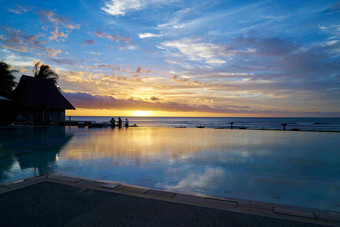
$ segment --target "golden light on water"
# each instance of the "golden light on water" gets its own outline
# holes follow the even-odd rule
[[[151,111],[143,111],[137,110],[135,111],[134,112],[134,116],[150,116],[151,115]]]

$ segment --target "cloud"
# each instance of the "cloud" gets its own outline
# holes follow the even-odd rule
[[[0,61],[3,61],[13,66],[18,67],[32,67],[34,58],[28,58],[20,56],[13,52],[7,49],[3,49],[1,50],[0,51]]]
[[[108,34],[101,32],[97,31],[95,34],[99,37],[102,38],[106,38],[116,42],[120,42],[121,40],[122,44],[119,47],[120,49],[125,50],[134,50],[135,48],[134,44],[131,39],[120,34],[116,35],[117,34],[109,35]]]
[[[81,25],[73,23],[70,18],[68,18],[58,15],[52,11],[48,10],[42,10],[37,13],[41,21],[46,22],[50,22],[54,24],[55,26],[60,25],[61,25],[69,29],[79,29]]]
[[[105,6],[101,8],[103,11],[110,15],[119,16],[124,16],[127,11],[138,10],[142,9],[141,8],[141,4],[139,0],[132,0],[128,1],[122,0],[111,0],[106,2],[105,1]]]
[[[7,10],[16,14],[20,14],[27,13],[29,11],[28,8],[22,7],[24,6],[16,5],[16,8],[10,9],[10,8]]]
[[[236,54],[235,53],[230,46],[199,42],[199,39],[191,39],[183,38],[183,39],[172,41],[166,41],[161,44],[160,49],[166,49],[170,53],[176,57],[185,56],[188,60],[193,61],[205,62],[205,63],[213,65],[221,65],[227,62],[219,57],[226,56]]]
[[[133,42],[132,41],[130,38],[122,36],[123,35],[119,35],[119,37],[125,44],[129,44]]]
[[[325,34],[328,35],[328,39],[340,39],[340,24],[331,24],[333,25],[323,26],[319,26],[320,31]]]
[[[163,23],[157,25],[158,28],[162,29],[166,29],[171,28],[175,29],[175,30],[184,28],[185,26],[184,24],[180,22],[183,18],[183,17],[187,16],[187,14],[195,8],[197,7],[192,7],[194,8],[187,8],[179,10],[172,14],[170,17],[171,18],[170,21]]]
[[[96,42],[93,40],[86,40],[82,42],[81,45],[82,46],[90,45],[94,45]]]
[[[302,47],[298,43],[287,40],[281,39],[277,37],[262,39],[258,38],[246,37],[248,38],[243,37],[239,37],[235,39],[234,40],[234,44],[237,45],[245,45],[248,49],[248,53],[256,55],[274,56],[278,57],[284,55],[290,54],[294,52],[296,52]]]
[[[227,62],[225,60],[217,59],[211,59],[209,60],[208,60],[205,62],[211,65],[221,65]]]
[[[59,49],[55,49],[46,47],[44,50],[47,52],[47,56],[54,57],[58,55],[58,54],[62,52],[63,51]]]
[[[152,96],[150,99],[153,101],[159,101],[160,99],[158,97]]]
[[[233,113],[238,112],[241,110],[230,109],[226,106],[216,107],[210,107],[206,105],[198,105],[194,104],[190,105],[181,103],[171,102],[163,102],[165,103],[157,102],[149,102],[138,99],[132,99],[134,98],[126,99],[117,99],[111,96],[107,96],[93,95],[86,93],[79,92],[75,93],[64,92],[65,97],[78,108],[97,109],[113,109],[134,110],[138,109],[139,110],[169,111],[192,111],[201,112],[224,113]],[[158,101],[155,96],[152,101]],[[245,108],[239,107],[241,109]]]
[[[77,66],[81,64],[82,63],[75,60],[67,58],[54,58],[56,57],[50,59],[50,61],[51,61],[61,65],[72,66]]]
[[[160,6],[158,5],[170,4],[170,3],[178,1],[179,0],[128,0],[130,1],[122,0],[108,0],[104,3],[104,7],[101,7],[101,10],[110,15],[117,16],[125,16],[126,13],[133,11],[137,11],[145,9],[147,7],[155,5]]]
[[[97,31],[95,34],[99,37],[102,38],[112,39],[110,40],[115,41],[117,42],[122,41],[127,44],[132,43],[132,40],[131,39],[120,34],[116,35],[115,34],[113,35],[109,35],[105,33]]]
[[[102,53],[95,52],[91,52],[89,53],[95,55],[100,56],[101,54]]]
[[[6,28],[5,31],[6,33],[4,37],[6,37],[1,39],[3,42],[4,43],[3,47],[6,48],[22,52],[27,52],[27,45],[23,42],[22,37],[22,35],[20,31],[15,29],[10,28]]]
[[[53,35],[47,38],[50,40],[54,40],[58,41],[59,36],[61,38],[63,38],[60,40],[65,41],[65,38],[69,35],[62,32],[58,32],[58,27],[56,27],[54,31],[50,32],[50,33]]]
[[[138,67],[135,72],[136,73],[153,73],[154,71],[153,70],[149,70],[143,69],[140,67]]]
[[[212,188],[216,187],[216,182],[223,182],[225,178],[225,173],[223,169],[221,168],[207,168],[203,171],[205,172],[197,173],[189,173],[186,177],[182,179],[175,185],[167,185],[163,183],[158,183],[157,182],[156,187],[165,188],[166,190],[185,191],[187,192],[207,190],[208,188]]]
[[[0,37],[0,42],[4,43],[3,44],[2,47],[21,52],[28,52],[28,49],[34,49],[38,48],[42,49],[45,42],[36,40],[40,37],[37,35],[27,35],[19,30],[7,27],[5,27],[4,30],[4,35]]]
[[[217,72],[213,73],[205,74],[201,76],[199,75],[195,76],[195,78],[228,78],[249,78],[255,75],[254,73],[236,72]]]
[[[147,33],[142,33],[138,34],[138,35],[140,39],[148,38],[157,37],[161,37],[162,35],[163,34],[159,34]]]
[[[102,32],[97,31],[95,34],[99,37],[102,38],[107,38],[113,40],[111,41],[115,41],[118,42],[119,40],[119,39],[118,35],[109,35]]]

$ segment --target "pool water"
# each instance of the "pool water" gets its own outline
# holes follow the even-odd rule
[[[144,187],[189,193],[191,192],[299,206],[340,211],[340,133],[251,130],[178,128],[153,128],[149,127],[113,129],[107,128],[50,127],[42,128],[0,129],[0,184],[48,172],[53,172],[90,178],[115,181]]]

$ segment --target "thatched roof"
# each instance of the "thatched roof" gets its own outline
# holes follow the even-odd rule
[[[54,109],[75,109],[73,105],[61,94],[55,85],[51,80],[41,79],[23,75],[20,80],[16,88],[10,93],[10,98],[18,102],[22,107],[27,108],[33,108]]]

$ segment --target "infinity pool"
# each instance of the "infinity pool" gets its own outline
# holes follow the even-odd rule
[[[183,128],[130,128],[126,129],[61,127],[45,128],[0,129],[0,184],[48,172],[54,172],[91,178],[116,181],[139,186],[173,191],[192,192],[300,206],[330,210],[340,211],[340,133],[251,130],[230,130]]]

